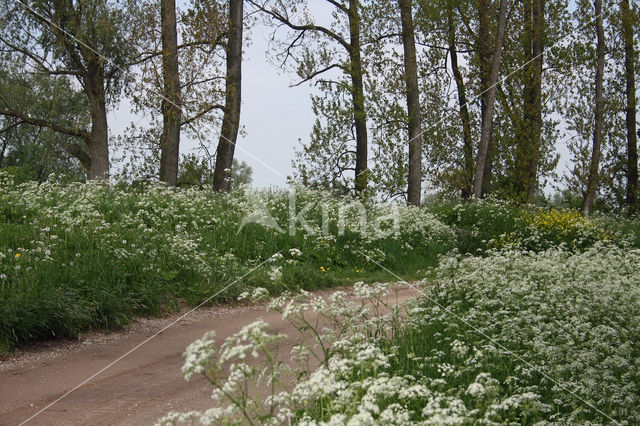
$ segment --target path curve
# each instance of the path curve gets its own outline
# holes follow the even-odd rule
[[[271,329],[289,335],[295,335],[295,330],[275,312],[267,312],[264,306],[220,306],[200,308],[79,388],[28,422],[29,425],[75,424],[92,425],[139,425],[152,424],[169,411],[203,410],[212,406],[211,388],[203,378],[195,376],[187,383],[181,374],[182,355],[187,345],[211,330],[216,330],[216,342],[221,342],[246,325],[262,317],[269,325]],[[175,320],[180,313],[161,319],[141,319],[118,333],[89,333],[77,341],[46,343],[18,353],[0,363],[0,425],[18,425]],[[404,288],[389,297],[388,303],[397,303],[416,296],[417,290]],[[316,293],[327,295],[332,291],[325,290]]]

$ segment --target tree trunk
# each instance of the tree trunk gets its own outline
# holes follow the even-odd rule
[[[514,173],[513,173],[515,197],[519,202],[529,202],[533,200],[537,187],[537,174],[542,126],[542,80],[544,20],[544,7],[543,0],[525,0],[523,4],[524,26],[524,57],[527,64],[523,89],[524,109],[523,127],[518,135],[516,147]]]
[[[489,77],[486,101],[483,110],[481,137],[480,143],[476,160],[476,167],[473,186],[473,195],[477,198],[481,198],[485,169],[488,163],[489,146],[492,130],[493,113],[497,87],[499,69],[501,60],[506,18],[506,0],[501,0],[498,21],[498,28],[497,32],[494,52]]]
[[[106,105],[102,103],[91,104],[92,109],[91,113],[92,117],[92,127],[87,142],[90,160],[90,166],[87,171],[87,176],[89,180],[98,179],[107,179],[109,176],[109,160],[108,137],[108,126],[107,122]]]
[[[529,202],[533,201],[537,187],[538,180],[537,175],[542,133],[542,86],[544,22],[544,0],[533,0],[533,24],[532,29],[533,47],[532,51],[533,55],[532,86],[532,94],[531,139],[527,179],[527,186],[526,201]]]
[[[626,106],[627,154],[627,165],[626,176],[627,180],[626,197],[627,204],[632,212],[638,211],[638,156],[637,147],[636,114],[637,106],[636,102],[635,69],[636,60],[633,41],[634,43],[633,23],[634,15],[630,8],[629,0],[621,0],[622,22],[622,27],[625,51]]]
[[[2,147],[1,145],[0,152],[0,169],[2,168],[5,156],[5,154],[8,144],[8,138],[3,138]]]
[[[491,123],[491,132],[489,138],[486,160],[482,181],[481,194],[481,199],[491,192],[491,185],[493,166],[494,157],[495,151],[495,146],[493,142],[493,123]]]
[[[365,102],[361,54],[359,0],[349,0],[349,21],[350,43],[349,53],[350,59],[350,75],[352,82],[352,86],[351,90],[354,109],[354,116],[356,139],[355,189],[356,195],[361,195],[366,191],[368,180],[368,139],[367,135]]]
[[[452,7],[448,11],[448,47],[452,69],[457,89],[459,108],[459,114],[463,128],[463,164],[463,176],[464,184],[462,188],[462,197],[466,199],[470,197],[473,180],[474,167],[473,152],[473,144],[471,136],[471,126],[470,117],[467,104],[465,83],[462,74],[459,70],[456,43],[456,32]]]
[[[106,100],[104,82],[104,68],[101,58],[97,57],[93,52],[86,53],[87,61],[86,73],[83,78],[85,92],[88,98],[91,111],[91,116],[92,124],[91,131],[86,140],[90,161],[90,166],[87,171],[88,180],[99,179],[107,179],[109,176],[109,163],[108,132]]]
[[[488,102],[490,82],[490,77],[492,56],[494,48],[491,47],[491,30],[490,32],[491,21],[490,12],[492,5],[490,0],[480,0],[478,4],[478,32],[476,42],[476,48],[479,61],[480,72],[481,108],[481,128],[486,119],[486,106]],[[483,197],[490,192],[490,186],[492,170],[493,136],[493,124],[491,121],[490,126],[487,153],[487,158],[483,172],[481,195]],[[471,193],[473,193],[473,184],[474,176],[472,173],[470,182]]]
[[[404,50],[405,77],[407,105],[409,120],[409,161],[408,184],[408,203],[419,207],[421,196],[422,166],[422,131],[421,108],[419,96],[418,75],[413,19],[412,14],[412,0],[398,0],[400,9],[402,25],[402,35]]]
[[[180,91],[179,68],[177,45],[176,13],[175,0],[161,0],[162,69],[164,86],[162,105],[163,123],[163,132],[161,137],[160,180],[172,186],[177,185],[179,154],[181,113],[180,102]]]
[[[241,77],[243,30],[243,0],[229,0],[229,35],[226,56],[226,94],[225,107],[220,137],[217,150],[216,162],[213,181],[215,191],[230,191],[230,176],[239,127],[241,106]]]
[[[595,117],[592,153],[588,176],[587,187],[584,197],[582,207],[583,214],[589,215],[596,192],[598,184],[599,165],[602,136],[603,120],[603,82],[605,59],[605,44],[603,22],[602,15],[602,0],[594,0],[596,20],[597,44],[597,66],[595,80]]]
[[[529,168],[531,148],[533,144],[534,102],[534,83],[535,65],[532,60],[533,56],[533,24],[532,13],[534,0],[522,0],[522,6],[523,28],[523,41],[522,43],[524,60],[527,65],[521,72],[523,76],[522,92],[521,96],[523,100],[522,123],[517,129],[515,144],[514,166],[513,170],[512,183],[513,194],[514,199],[521,203],[526,202],[529,178]]]

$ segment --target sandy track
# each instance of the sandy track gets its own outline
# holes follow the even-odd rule
[[[80,424],[87,425],[109,425],[116,424],[137,425],[152,424],[160,417],[170,411],[202,410],[212,406],[210,386],[200,377],[194,377],[187,383],[181,375],[182,355],[187,345],[199,338],[207,331],[215,330],[217,343],[235,333],[243,326],[263,317],[271,329],[289,335],[295,335],[293,328],[276,313],[266,311],[263,306],[203,307],[148,342],[28,422],[34,425]],[[90,333],[73,342],[54,342],[20,352],[0,363],[0,425],[17,425],[24,421],[179,317],[178,313],[168,318],[141,320],[117,333]],[[416,291],[408,288],[400,291],[397,302],[415,296]],[[388,302],[396,303],[395,294]]]

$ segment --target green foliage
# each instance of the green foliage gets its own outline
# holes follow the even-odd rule
[[[74,137],[58,133],[46,128],[42,128],[24,123],[18,118],[0,115],[0,128],[5,129],[0,135],[0,168],[18,167],[29,180],[45,181],[50,174],[66,175],[75,180],[81,180],[83,176],[79,162],[72,157],[68,150],[70,145],[76,143],[81,145],[82,141]],[[74,88],[71,80],[66,77],[51,78],[39,73],[30,73],[12,66],[8,69],[0,68],[0,92],[5,102],[9,104],[16,110],[31,117],[47,121],[53,121],[70,128],[85,129],[89,120],[86,99]]]
[[[438,256],[455,248],[462,253],[484,253],[491,248],[515,248],[539,251],[559,244],[578,252],[604,240],[640,247],[638,220],[605,216],[586,219],[569,210],[529,207],[524,209],[500,202],[461,203],[452,201],[421,208],[379,203],[361,204],[349,197],[339,198],[326,193],[296,188],[295,192],[277,191],[252,192],[245,188],[228,195],[197,188],[173,189],[151,182],[114,186],[107,183],[20,183],[26,175],[0,173],[0,293],[3,309],[0,319],[2,341],[21,344],[46,336],[74,335],[88,327],[116,327],[138,315],[155,314],[176,308],[180,299],[190,303],[231,301],[248,286],[262,285],[273,293],[301,288],[314,289],[364,280],[385,279],[385,268],[409,278],[420,278],[428,267],[436,265]],[[240,281],[225,288],[244,273],[250,273]],[[289,217],[290,207],[300,216]]]
[[[441,220],[455,230],[457,235],[457,247],[461,253],[468,253],[472,254],[481,253],[487,248],[488,241],[515,230],[517,226],[517,221],[520,214],[520,209],[507,203],[496,201],[463,202],[447,201],[428,208]]]
[[[396,232],[380,221],[392,213],[391,206],[362,206],[368,218],[362,229],[357,206],[350,206],[352,199],[341,199],[319,192],[300,190],[291,199],[288,192],[253,192],[242,190],[229,194],[198,188],[173,189],[151,182],[114,186],[108,183],[62,184],[52,182],[16,184],[12,175],[0,173],[0,337],[12,346],[47,337],[73,335],[90,327],[116,328],[137,315],[150,315],[176,309],[180,299],[193,305],[206,301],[210,303],[234,300],[247,286],[261,285],[276,293],[286,289],[326,287],[381,276],[382,268],[367,261],[367,256],[384,266],[414,276],[418,266],[435,264],[437,256],[452,248],[452,232],[428,212],[415,208],[399,207],[398,216],[402,227]],[[310,228],[299,225],[289,234],[289,205],[295,201],[298,213],[307,205],[312,207],[304,214]],[[242,220],[264,213],[259,206],[265,206],[284,232],[279,232],[253,220],[243,224]],[[322,208],[327,209],[329,232],[322,233]],[[347,211],[343,234],[337,217],[343,208]]]
[[[558,201],[554,207],[524,206],[493,200],[475,202],[464,202],[446,201],[427,208],[455,231],[457,236],[456,248],[463,254],[482,255],[488,250],[495,248],[513,248],[531,250],[536,252],[560,245],[572,251],[582,251],[600,242],[612,242],[619,245],[629,244],[638,248],[637,219],[624,219],[621,215],[601,214],[586,219],[580,214],[577,206],[566,206]]]
[[[553,249],[535,255],[517,251],[491,254],[488,258],[446,259],[437,270],[436,279],[437,285],[421,302],[399,333],[381,345],[387,354],[393,353],[389,370],[394,376],[414,378],[413,383],[424,383],[434,392],[443,393],[450,411],[442,410],[443,415],[479,416],[499,422],[515,421],[522,424],[533,424],[542,420],[566,421],[574,423],[611,421],[611,417],[629,425],[640,419],[634,390],[637,382],[637,329],[632,326],[638,314],[638,288],[632,284],[637,273],[638,251],[598,244],[584,253],[575,255],[560,249]],[[451,403],[457,399],[464,405],[456,407]]]
[[[182,187],[197,186],[201,187],[206,186],[211,186],[213,183],[213,169],[214,165],[209,163],[205,158],[200,158],[192,153],[187,155],[183,155],[180,163],[178,179],[178,186]],[[231,185],[230,190],[233,191],[240,189],[244,184],[246,186],[251,184],[253,170],[246,162],[233,159],[231,171]]]
[[[214,407],[202,412],[170,413],[159,422],[164,425],[203,423],[240,424],[241,420],[259,418],[263,424],[301,424],[309,426],[342,424],[397,425],[468,424],[586,424],[615,423],[630,425],[640,422],[638,386],[640,339],[637,323],[640,318],[640,293],[635,279],[640,271],[640,250],[599,243],[579,254],[558,246],[538,253],[523,249],[492,251],[485,257],[450,255],[442,257],[431,278],[411,287],[422,294],[402,305],[393,305],[393,294],[407,284],[354,284],[351,295],[339,290],[328,296],[305,293],[277,297],[267,305],[289,322],[294,332],[288,336],[270,331],[263,319],[248,325],[218,345],[213,330],[187,348],[182,372],[188,380],[194,374],[203,375],[213,386]],[[260,300],[270,295],[263,287],[241,295],[243,299]],[[281,359],[278,342],[296,342],[288,355]]]
[[[177,184],[181,187],[211,185],[213,181],[213,171],[212,169],[204,158],[199,158],[193,154],[188,155],[183,155],[180,164]]]

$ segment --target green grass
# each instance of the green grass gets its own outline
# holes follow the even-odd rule
[[[617,241],[628,241],[640,247],[639,221],[604,217],[595,219],[595,226],[580,226],[571,230],[537,228],[524,220],[535,208],[522,209],[502,202],[465,203],[452,201],[424,208],[368,203],[357,205],[354,199],[296,187],[294,197],[288,191],[239,191],[233,194],[220,194],[204,189],[171,189],[155,184],[131,186],[95,182],[87,184],[27,183],[15,186],[0,174],[0,351],[45,338],[73,336],[92,328],[117,328],[140,315],[156,315],[178,309],[181,300],[190,304],[231,302],[248,287],[266,287],[274,295],[286,290],[327,288],[352,283],[396,280],[386,269],[406,279],[420,279],[438,264],[438,257],[455,248],[461,253],[476,254],[518,240],[523,248],[541,250],[579,235],[584,237],[575,249],[586,249],[606,233]],[[246,218],[259,211],[268,212],[281,230],[251,220],[241,226]],[[291,202],[309,226],[294,221],[294,233],[289,233]],[[283,258],[267,260],[279,251]],[[288,250],[296,248],[301,252],[294,255]],[[360,214],[367,216],[363,228]]]
[[[312,206],[304,216],[313,230],[298,226],[293,234],[289,234],[289,193],[284,191],[253,193],[218,194],[208,190],[172,190],[156,184],[143,188],[95,183],[62,185],[47,183],[39,185],[28,183],[18,186],[4,185],[0,191],[0,333],[2,351],[43,338],[72,336],[91,328],[117,328],[139,315],[155,315],[178,309],[180,299],[193,306],[202,302],[217,303],[233,301],[246,288],[261,286],[276,294],[284,290],[315,289],[386,278],[381,266],[367,260],[368,255],[384,267],[409,277],[419,276],[417,270],[436,265],[437,256],[453,248],[450,230],[431,215],[416,209],[401,208],[399,215],[414,227],[388,236],[382,230],[360,229],[355,212],[347,217],[344,234],[339,233],[338,212],[353,201],[311,191],[299,190],[294,197],[300,211],[307,204]],[[260,198],[284,232],[249,222],[240,230],[242,219],[255,210],[255,197]],[[322,206],[328,210],[329,233],[322,233]],[[366,205],[366,213],[372,218],[380,216],[380,205]],[[260,265],[279,251],[283,257]],[[292,248],[300,250],[300,256],[289,253]]]
[[[556,424],[638,424],[640,420],[639,374],[640,338],[640,290],[637,279],[640,269],[640,251],[604,243],[595,245],[582,253],[573,253],[562,247],[536,253],[526,251],[489,252],[486,257],[448,258],[436,269],[433,286],[411,307],[403,318],[370,338],[382,352],[374,357],[366,345],[358,344],[357,329],[351,345],[331,362],[322,379],[316,377],[308,382],[327,382],[326,388],[341,390],[327,395],[319,391],[304,396],[314,402],[300,408],[294,416],[298,419],[344,423],[358,419],[373,424],[534,424],[541,422]],[[293,401],[306,385],[292,391]],[[365,354],[379,366],[374,367]]]
[[[485,251],[488,247],[488,241],[498,239],[501,235],[513,232],[522,228],[520,220],[522,209],[508,203],[495,201],[491,202],[475,202],[454,200],[440,203],[429,207],[430,211],[446,224],[456,230],[457,236],[457,248],[462,253],[477,254]]]

